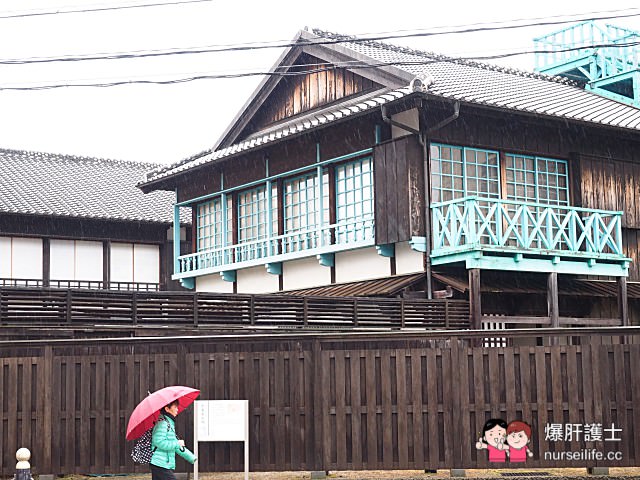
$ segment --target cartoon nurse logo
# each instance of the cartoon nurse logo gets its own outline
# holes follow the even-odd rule
[[[488,458],[490,462],[502,463],[506,462],[506,452],[509,446],[505,444],[506,440],[506,435],[507,423],[501,419],[490,419],[484,424],[481,436],[476,444],[477,450],[488,449]]]
[[[531,440],[532,429],[526,422],[520,421],[514,421],[508,424],[503,419],[490,419],[483,426],[482,434],[476,444],[476,449],[480,450],[485,449],[488,451],[488,461],[494,463],[505,463],[508,457],[510,463],[521,463],[526,461],[527,457],[534,456],[528,446]]]
[[[528,445],[531,439],[531,428],[527,423],[520,421],[512,421],[507,427],[506,433],[507,435],[506,440],[509,448],[508,449],[509,461],[512,463],[518,463],[526,461],[527,456],[531,457],[534,455],[528,447]]]

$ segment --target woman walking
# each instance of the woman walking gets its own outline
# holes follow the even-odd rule
[[[175,430],[175,418],[179,410],[179,402],[176,400],[162,408],[158,420],[153,429],[151,442],[152,450],[152,457],[150,462],[150,466],[152,475],[152,480],[175,480],[174,469],[175,471],[175,457],[176,453],[192,464],[197,460],[193,453],[185,447],[184,440],[178,439]]]

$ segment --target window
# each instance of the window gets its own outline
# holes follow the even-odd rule
[[[275,185],[271,186],[271,194],[267,196],[267,189],[266,185],[239,193],[237,202],[238,206],[238,244],[248,244],[237,248],[236,253],[236,261],[245,261],[263,257],[277,253],[273,250],[275,243],[270,239],[277,234],[277,190]]]
[[[373,238],[374,233],[373,212],[373,173],[371,156],[341,165],[335,167],[336,181],[336,217],[338,225],[336,229],[336,243],[343,243],[363,240]]]
[[[437,203],[474,195],[486,198],[500,198],[499,156],[497,151],[485,150],[438,144],[431,144],[432,197],[432,201]]]
[[[321,245],[319,241],[324,232],[321,231],[321,226],[329,224],[329,215],[328,174],[324,172],[322,193],[318,187],[318,176],[316,172],[285,181],[283,185],[284,191],[284,227],[283,254],[317,247]],[[322,222],[319,221],[320,213],[318,200],[322,194]]]
[[[506,156],[507,198],[511,200],[524,201],[554,205],[568,205],[568,172],[567,161],[547,158],[509,154]]]
[[[206,268],[221,265],[227,254],[223,249],[232,243],[232,201],[230,196],[222,195],[209,201],[197,205],[197,252],[209,252],[199,258],[200,263],[199,268]],[[226,209],[223,209],[223,203],[226,203]]]

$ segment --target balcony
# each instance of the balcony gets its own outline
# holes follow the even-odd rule
[[[333,253],[374,245],[374,216],[364,216],[358,219],[301,230],[257,240],[233,244],[178,257],[174,279],[182,279],[219,272],[225,280],[231,280],[235,270],[264,264],[269,273],[281,273],[281,262],[301,258],[316,256],[322,265],[331,266]]]
[[[608,211],[565,206],[556,206],[527,202],[471,197],[432,204],[433,234],[433,249],[431,255],[434,265],[464,262],[467,268],[545,272],[592,275],[627,276],[629,259],[623,254],[621,228],[622,212]]]

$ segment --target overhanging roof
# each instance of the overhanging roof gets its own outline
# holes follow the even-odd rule
[[[373,297],[371,296],[382,297],[394,296],[404,289],[417,283],[424,280],[425,276],[423,272],[417,274],[394,276],[371,280],[330,285],[318,287],[294,290],[279,292],[279,294],[306,296],[350,297],[353,296]]]
[[[604,126],[630,132],[640,132],[640,109],[601,96],[586,90],[576,83],[566,78],[508,68],[406,48],[379,42],[317,30],[302,32],[295,38],[298,43],[283,54],[280,61],[291,57],[296,49],[339,61],[352,60],[349,70],[359,72],[373,70],[384,73],[376,79],[388,88],[374,98],[363,100],[364,96],[351,100],[352,104],[338,109],[324,109],[312,114],[309,120],[296,123],[271,133],[238,140],[234,144],[203,152],[170,165],[150,171],[139,186],[145,190],[152,190],[169,178],[206,164],[254,149],[285,138],[308,132],[349,116],[371,110],[414,93],[408,86],[412,78],[423,78],[426,89],[423,93],[429,98],[452,101],[512,112],[573,121],[594,126]],[[221,145],[234,140],[260,102],[266,101],[265,93],[277,84],[277,76],[268,76],[245,105],[247,112],[241,112],[224,135]],[[270,72],[281,66],[276,63]]]

